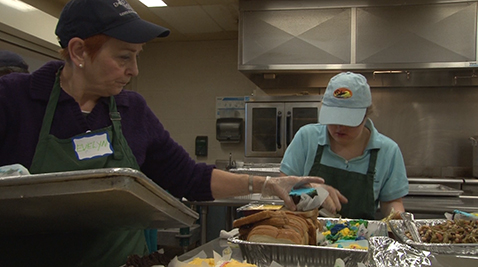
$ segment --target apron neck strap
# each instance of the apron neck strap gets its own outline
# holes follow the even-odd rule
[[[378,153],[379,149],[372,149],[370,152],[370,156],[369,165],[367,173],[367,175],[374,177],[375,175],[375,168],[378,155]]]
[[[45,137],[49,135],[53,119],[59,98],[61,92],[60,77],[63,66],[57,71],[55,82],[52,89],[43,120],[42,127],[40,133],[40,138]],[[119,137],[121,133],[121,116],[117,109],[116,103],[114,97],[110,96],[109,110],[110,112],[110,118],[112,122],[112,131],[113,135],[112,140],[114,152],[114,159],[122,159],[124,156],[120,147],[120,139]]]
[[[51,127],[57,104],[60,94],[61,90],[60,81],[60,77],[63,66],[57,71],[55,81],[52,90],[50,94],[49,102],[48,102],[43,120],[42,127],[40,133],[40,139],[42,136],[46,136],[49,134]]]
[[[116,103],[114,97],[110,95],[110,102],[109,107],[110,111],[109,116],[110,114],[110,119],[112,122],[113,130],[112,128],[113,136],[113,146],[114,152],[113,157],[118,160],[123,158],[123,154],[121,149],[120,148],[120,135],[122,134],[121,127],[121,116],[117,109]]]

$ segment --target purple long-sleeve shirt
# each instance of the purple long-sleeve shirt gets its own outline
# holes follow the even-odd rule
[[[191,200],[213,200],[210,184],[213,166],[195,162],[182,147],[173,140],[158,119],[150,109],[141,95],[132,91],[124,90],[114,98],[121,116],[122,131],[143,173],[176,197],[185,197]],[[18,163],[30,168],[38,140],[44,114],[55,79],[55,74],[64,63],[60,61],[53,61],[47,63],[36,71],[30,74],[13,73],[0,78],[0,166]],[[85,117],[76,101],[62,90],[57,106],[50,133],[61,139],[70,138],[78,134],[84,133],[88,130],[95,130],[111,125],[108,106],[108,98],[101,98],[89,115]]]

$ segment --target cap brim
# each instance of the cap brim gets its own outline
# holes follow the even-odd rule
[[[344,125],[346,126],[355,127],[361,124],[365,116],[367,108],[353,108],[333,107],[322,105],[319,115],[319,123],[322,124]]]
[[[170,34],[170,30],[166,28],[149,22],[138,18],[111,29],[109,29],[103,32],[104,34],[129,43],[145,43],[155,38],[160,37],[165,37]]]

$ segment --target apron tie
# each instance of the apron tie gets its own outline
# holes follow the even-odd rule
[[[113,147],[114,151],[113,155],[114,159],[119,160],[117,159],[122,159],[124,155],[123,154],[121,149],[120,148],[120,141],[119,134],[121,134],[121,116],[119,112],[117,111],[110,111],[109,116],[110,114],[110,120],[112,121],[113,129]]]

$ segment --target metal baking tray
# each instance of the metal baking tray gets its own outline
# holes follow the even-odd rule
[[[179,227],[191,226],[200,216],[139,171],[127,168],[106,168],[101,169],[28,175],[6,177],[0,178],[0,235],[26,235],[34,233],[65,232],[79,230],[111,229],[120,228],[137,229]]]
[[[369,261],[369,254],[367,250],[331,247],[321,246],[303,245],[277,244],[267,243],[252,242],[241,240],[237,237],[232,237],[227,240],[234,244],[239,245],[243,258],[249,263],[255,264],[259,266],[270,266],[273,260],[285,267],[309,266],[324,267],[334,266],[336,259],[341,258],[345,262],[347,266],[357,266],[357,263],[361,262],[365,264]],[[382,222],[369,220],[368,223],[374,225],[376,229],[373,236],[387,236],[388,232],[386,224]],[[324,218],[317,218],[324,225],[326,221],[336,222],[343,221],[350,221],[350,219]]]
[[[409,184],[409,191],[408,195],[420,195],[425,196],[423,195],[438,196],[458,196],[464,193],[463,192],[462,190],[455,189],[444,185],[438,184]]]
[[[389,223],[391,229],[397,240],[401,242],[411,246],[417,249],[424,250],[440,254],[463,255],[478,255],[478,243],[449,244],[437,243],[422,243],[416,242],[408,238],[405,234],[408,230],[406,226],[402,220],[391,220]],[[413,221],[417,227],[417,229],[424,225],[429,225],[431,226],[441,224],[447,221],[446,219],[424,219],[422,220],[415,220]]]

